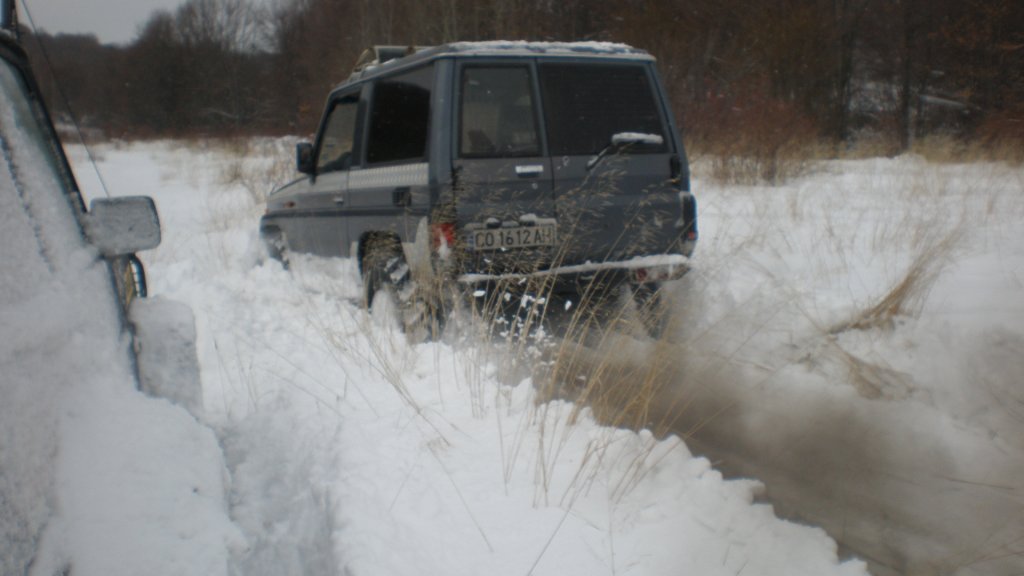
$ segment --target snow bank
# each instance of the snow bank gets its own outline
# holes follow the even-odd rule
[[[171,550],[219,565],[218,545],[238,573],[488,574],[865,574],[862,561],[838,561],[835,544],[822,530],[779,520],[754,480],[725,480],[697,450],[716,453],[715,466],[761,478],[778,509],[821,524],[850,546],[901,572],[1002,575],[1020,574],[1024,461],[1021,432],[1024,307],[1020,170],[1000,165],[932,166],[914,158],[823,164],[820,172],[779,188],[719,188],[696,179],[701,205],[702,239],[688,276],[671,287],[678,307],[670,391],[689,408],[678,417],[687,442],[602,427],[564,402],[537,403],[529,358],[515,363],[500,348],[464,339],[414,346],[359,308],[359,280],[353,262],[295,258],[289,271],[261,258],[255,229],[261,208],[248,190],[221,184],[224,166],[254,174],[265,168],[266,156],[234,158],[220,150],[156,143],[101,149],[102,168],[115,193],[155,195],[165,227],[164,244],[143,257],[151,273],[151,291],[189,303],[195,312],[205,411],[222,444],[230,478],[229,511],[244,540],[222,521],[194,538],[169,537]],[[937,273],[908,298],[903,312],[857,330],[849,326],[903,278],[924,252],[949,238],[951,249],[933,259]],[[189,485],[208,495],[215,470],[192,468]],[[614,351],[627,363],[651,347],[634,341]],[[213,446],[199,437],[170,435],[204,454]]]
[[[230,554],[245,549],[245,539],[228,518],[224,489],[226,476],[218,441],[210,430],[199,425],[186,411],[161,400],[148,399],[130,388],[110,389],[108,377],[86,378],[66,399],[71,407],[61,416],[55,486],[59,504],[57,513],[47,526],[32,573],[44,575],[60,573],[67,567],[74,574],[110,575],[115,574],[227,574]]]
[[[678,287],[687,337],[696,339],[687,358],[688,374],[715,374],[712,387],[690,382],[701,393],[691,407],[730,407],[688,441],[731,473],[757,476],[768,485],[768,496],[780,510],[822,526],[857,550],[897,573],[1009,576],[1024,570],[1024,504],[1021,500],[1024,459],[1020,438],[1024,438],[1024,345],[1024,249],[1017,240],[1024,232],[1024,201],[1021,168],[999,164],[935,165],[913,157],[822,164],[818,172],[780,188],[718,187],[699,181],[702,237],[691,275]],[[895,294],[896,310],[864,321],[866,312]]]
[[[503,353],[486,345],[448,342],[413,345],[359,309],[359,281],[354,263],[296,257],[289,271],[260,258],[255,227],[261,209],[243,189],[220,186],[218,170],[233,159],[161,143],[102,150],[102,167],[112,188],[153,193],[165,225],[163,246],[143,256],[151,273],[151,292],[189,303],[195,312],[206,414],[220,435],[231,477],[231,513],[249,545],[232,556],[233,567],[246,574],[312,573],[387,574],[555,574],[673,574],[690,570],[703,574],[865,574],[861,561],[838,562],[835,543],[820,530],[778,520],[768,505],[756,503],[757,481],[727,481],[680,441],[602,427],[586,415],[570,421],[574,408],[563,402],[538,404],[527,369],[513,379]],[[180,175],[168,167],[189,165]]]

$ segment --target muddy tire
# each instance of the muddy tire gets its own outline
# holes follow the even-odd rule
[[[396,316],[395,322],[411,341],[418,342],[437,339],[441,336],[447,316],[448,306],[443,305],[432,291],[418,285],[411,277],[411,271],[405,259],[400,243],[395,238],[378,238],[370,240],[361,263],[364,292],[364,302],[368,310],[373,311],[375,299],[387,295],[389,312]]]
[[[664,334],[669,323],[670,309],[664,292],[660,283],[643,283],[630,286],[633,300],[636,307],[638,317],[647,335],[654,339],[660,339]]]
[[[276,228],[272,228],[261,231],[261,235],[269,257],[274,260],[279,261],[285,269],[288,269],[288,260],[287,241],[283,232]]]
[[[363,301],[367,309],[372,309],[374,299],[380,291],[388,291],[394,298],[396,304],[400,304],[399,292],[405,287],[409,280],[409,272],[399,242],[393,238],[374,238],[369,241],[360,264],[363,281]]]

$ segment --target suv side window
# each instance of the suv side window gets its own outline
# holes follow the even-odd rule
[[[567,63],[548,63],[538,65],[551,156],[596,154],[609,145],[613,135],[626,132],[658,135],[667,140],[654,92],[644,66],[626,64],[618,65]],[[664,152],[667,148],[663,144],[642,147],[644,152]]]
[[[321,173],[347,169],[351,166],[355,140],[356,123],[358,114],[359,93],[344,96],[333,103],[324,127],[316,164],[316,173]]]
[[[468,66],[462,69],[460,114],[459,155],[464,158],[483,158],[540,156],[540,148],[530,72],[527,66]]]
[[[407,73],[379,80],[374,87],[371,109],[369,138],[367,146],[367,164],[405,161],[420,161],[427,157],[431,96],[434,78],[434,66],[430,65]]]

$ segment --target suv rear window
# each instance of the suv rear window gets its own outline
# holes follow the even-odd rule
[[[612,136],[619,133],[639,133],[657,135],[667,142],[663,124],[646,71],[642,65],[605,65],[566,63],[539,64],[550,155],[556,156],[597,154],[611,143]],[[644,146],[636,151],[651,152],[664,152],[665,144]]]
[[[460,157],[474,158],[539,156],[540,152],[532,86],[529,69],[524,66],[503,66],[487,67],[473,66],[463,68],[461,83],[461,107],[459,145]]]

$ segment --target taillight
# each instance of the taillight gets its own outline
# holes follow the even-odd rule
[[[678,186],[678,189],[685,192],[690,190],[690,177],[689,166],[680,156],[674,155],[669,158],[670,170],[670,178],[672,183]]]
[[[431,225],[431,246],[433,251],[443,251],[448,249],[455,244],[455,232],[456,228],[455,223],[446,222],[444,223],[436,223]]]
[[[698,239],[697,210],[697,205],[695,197],[690,192],[680,192],[680,200],[682,204],[683,217],[682,222],[685,229],[685,236],[687,241],[694,241]]]

